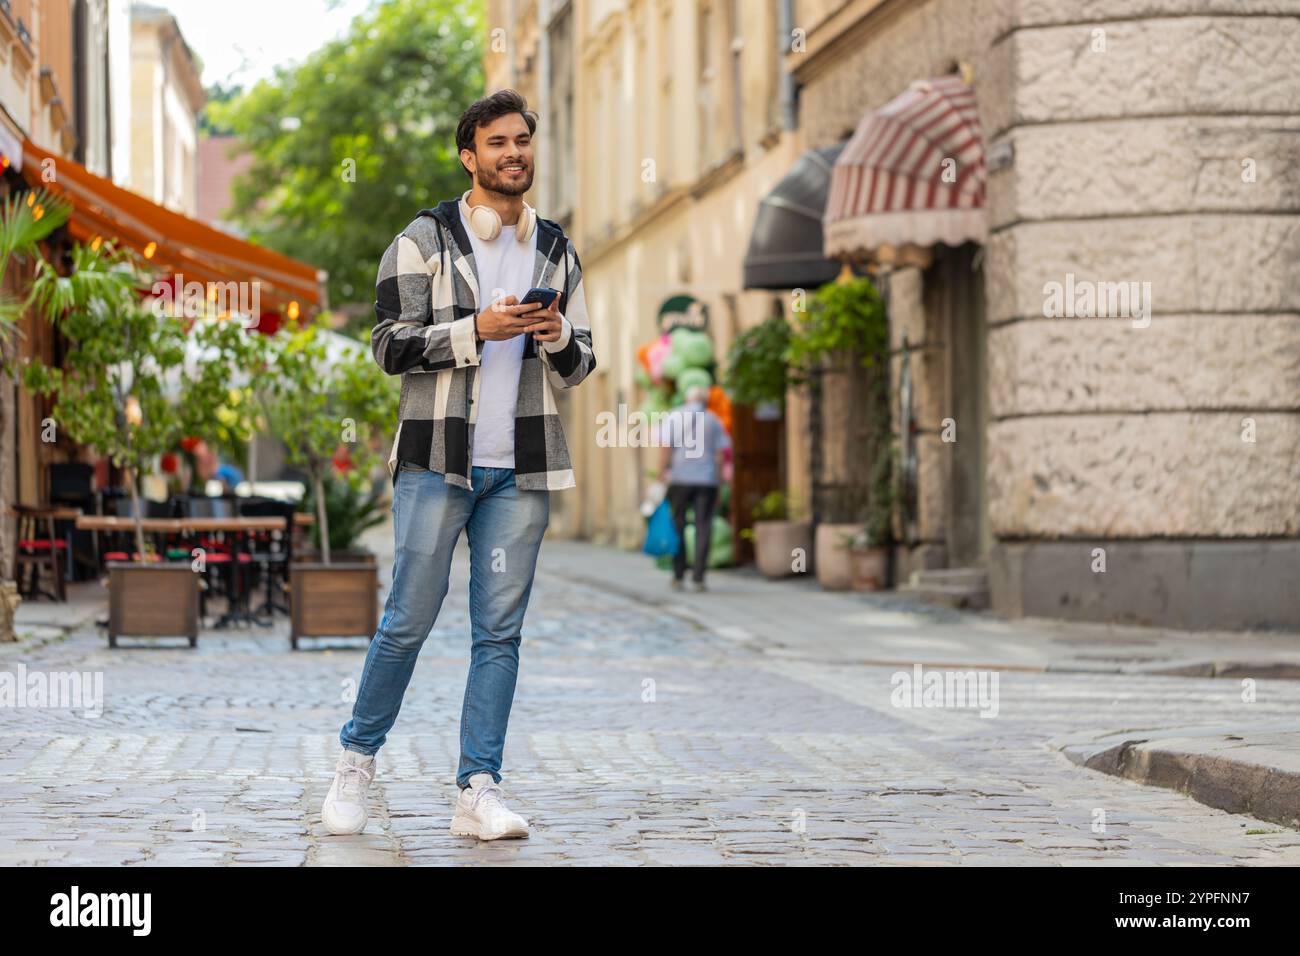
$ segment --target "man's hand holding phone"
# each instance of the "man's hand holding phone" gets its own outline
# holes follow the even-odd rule
[[[519,334],[530,333],[537,341],[552,342],[559,340],[563,327],[562,316],[553,308],[559,293],[555,290],[531,290],[522,302],[514,296],[507,296],[493,303],[476,317],[476,329],[480,339],[488,341],[509,339]],[[538,299],[548,299],[545,303]]]
[[[492,303],[475,317],[475,330],[480,340],[487,341],[503,341],[523,333],[535,323],[534,315],[540,307],[537,303],[522,303],[512,294]]]

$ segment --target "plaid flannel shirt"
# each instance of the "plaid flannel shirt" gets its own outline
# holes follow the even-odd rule
[[[474,334],[474,316],[491,303],[482,303],[471,243],[459,216],[459,200],[448,200],[423,211],[395,237],[381,258],[376,285],[376,321],[371,338],[373,356],[386,373],[402,375],[397,429],[387,466],[394,481],[400,461],[410,461],[443,474],[447,484],[469,489],[483,343]],[[576,387],[595,367],[580,264],[574,245],[555,222],[538,217],[533,286],[561,288],[557,309],[563,317],[561,337],[554,343],[541,343],[527,335],[521,364],[514,435],[516,484],[521,490],[553,490],[575,486],[574,472],[551,388]],[[552,282],[552,274],[563,265],[563,284]]]

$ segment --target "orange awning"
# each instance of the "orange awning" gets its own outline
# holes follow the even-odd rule
[[[73,238],[86,243],[98,236],[117,245],[129,246],[165,271],[182,274],[186,282],[256,282],[263,311],[276,310],[296,301],[303,316],[323,307],[325,272],[290,257],[240,239],[154,203],[91,172],[71,159],[59,157],[24,139],[23,173],[31,184],[65,196],[75,207],[68,226]],[[56,175],[53,183],[41,179],[42,162],[51,159]]]

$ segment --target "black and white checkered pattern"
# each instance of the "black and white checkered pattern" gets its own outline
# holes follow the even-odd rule
[[[444,474],[446,483],[468,489],[482,349],[474,333],[474,316],[489,304],[481,303],[471,243],[460,218],[458,200],[448,200],[423,211],[396,236],[381,258],[376,285],[376,323],[371,337],[373,357],[388,374],[402,374],[397,432],[388,462],[390,476],[404,459]],[[557,223],[539,217],[532,286],[562,288],[557,307],[564,319],[562,337],[555,343],[539,343],[529,335],[524,345],[515,422],[515,484],[522,490],[553,490],[575,486],[571,461],[551,389],[579,385],[595,367],[580,263],[575,248]],[[554,272],[563,266],[563,286],[551,281]]]

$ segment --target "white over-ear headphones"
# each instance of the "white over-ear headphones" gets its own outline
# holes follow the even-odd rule
[[[502,228],[502,221],[496,210],[487,205],[469,206],[467,198],[473,190],[463,193],[460,202],[460,209],[476,236],[485,241],[493,241],[500,235]],[[530,240],[536,225],[536,211],[525,201],[516,230],[516,240],[522,243]]]

